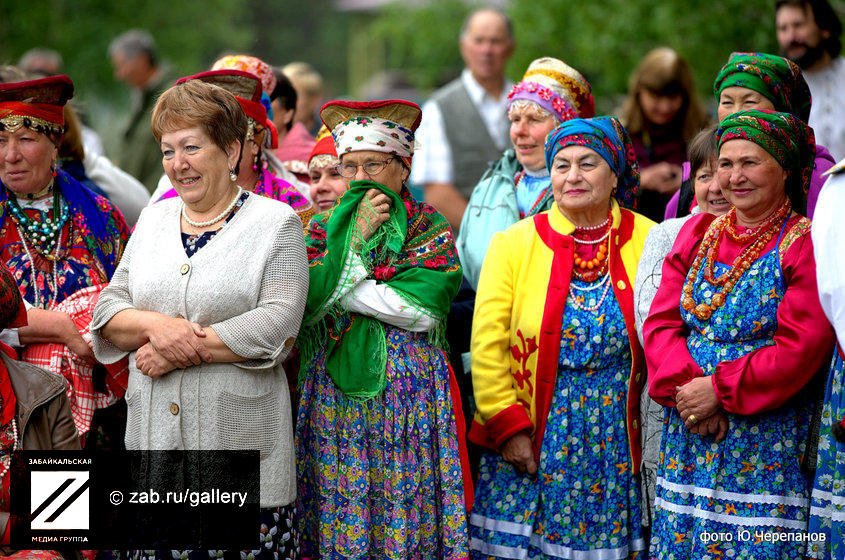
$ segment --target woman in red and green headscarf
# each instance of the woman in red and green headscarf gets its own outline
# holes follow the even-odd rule
[[[309,292],[301,336],[300,404],[297,422],[297,449],[303,556],[319,557],[416,558],[435,554],[447,560],[467,557],[465,495],[472,495],[464,479],[465,451],[458,435],[465,432],[454,380],[443,346],[445,316],[461,281],[461,270],[448,221],[431,207],[414,200],[405,185],[410,172],[415,130],[422,114],[417,105],[400,99],[365,103],[336,101],[324,105],[320,115],[334,137],[340,160],[339,173],[351,182],[335,206],[311,220],[305,236],[310,268]]]
[[[734,112],[747,109],[765,109],[790,113],[805,123],[808,122],[811,106],[811,96],[810,91],[799,66],[790,60],[779,56],[763,53],[748,53],[734,52],[717,76],[714,83],[714,93],[717,103],[717,113],[720,121]],[[816,144],[815,165],[808,188],[806,216],[812,219],[817,197],[826,178],[821,175],[835,163],[834,158],[826,148]]]
[[[732,209],[720,218],[703,212],[686,221],[664,262],[662,280],[643,328],[650,396],[665,407],[649,558],[675,560],[709,557],[754,558],[802,558],[806,544],[809,503],[808,472],[813,466],[810,427],[815,401],[811,382],[829,358],[834,335],[819,302],[809,220],[801,214],[815,158],[812,129],[790,113],[750,110],[734,113],[722,120],[716,134],[720,149],[715,177]],[[778,539],[755,539],[754,531],[782,536]]]
[[[811,96],[809,88],[798,65],[784,57],[763,53],[734,52],[718,73],[713,85],[713,91],[717,105],[717,116],[720,121],[729,115],[740,110],[759,109],[786,112],[807,123],[811,107]],[[826,148],[816,144],[815,165],[808,188],[806,216],[812,219],[819,192],[825,180],[824,174],[836,161]],[[695,204],[691,181],[683,185],[678,195],[674,197],[667,208],[667,215],[681,217],[689,214],[691,204]]]

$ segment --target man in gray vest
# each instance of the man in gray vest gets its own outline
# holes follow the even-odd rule
[[[466,67],[460,77],[434,92],[430,100],[424,104],[422,122],[416,135],[421,147],[415,154],[411,180],[424,188],[426,201],[446,217],[456,232],[459,228],[464,211],[473,189],[487,167],[488,162],[497,160],[508,145],[507,95],[512,85],[504,76],[506,62],[513,52],[514,44],[511,20],[502,12],[488,7],[471,13],[464,22],[460,37],[460,51]]]

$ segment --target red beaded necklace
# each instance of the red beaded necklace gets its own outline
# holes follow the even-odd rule
[[[609,210],[607,219],[600,225],[575,229],[572,236],[576,244],[573,261],[574,262],[573,275],[578,279],[585,282],[594,282],[607,273],[608,269],[609,239],[612,226],[612,214]],[[578,246],[593,246],[598,245],[596,256],[587,260],[578,254]],[[574,235],[578,233],[594,232],[603,229],[607,230],[598,239],[589,240],[580,239]]]
[[[725,215],[713,221],[700,245],[684,286],[681,302],[683,309],[694,314],[699,320],[708,321],[714,311],[725,304],[727,295],[731,292],[740,278],[760,256],[767,245],[791,212],[791,204],[788,199],[759,226],[742,233],[736,231],[736,212],[734,207]],[[715,265],[723,232],[733,240],[739,242],[745,242],[753,239],[752,243],[735,258],[728,271],[717,278],[714,273]],[[697,303],[693,297],[694,284],[703,265],[705,280],[711,284],[721,288],[711,298],[709,303],[702,302]]]

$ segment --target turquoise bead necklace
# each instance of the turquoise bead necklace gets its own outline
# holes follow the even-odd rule
[[[51,253],[61,235],[61,231],[69,216],[68,205],[62,204],[59,189],[53,188],[53,218],[45,217],[40,221],[30,218],[20,206],[14,193],[7,191],[8,196],[7,205],[12,216],[19,226],[21,230],[29,239],[35,247],[41,248],[39,252],[46,256]]]

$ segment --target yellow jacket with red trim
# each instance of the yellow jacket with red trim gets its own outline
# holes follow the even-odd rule
[[[477,443],[498,450],[507,439],[522,431],[531,432],[535,454],[538,458],[557,376],[563,318],[574,258],[573,226],[554,204],[550,210],[519,222],[493,237],[482,267],[476,298],[471,341],[471,366],[477,411],[469,437]],[[633,285],[638,263],[648,231],[654,224],[650,219],[622,208],[613,200],[609,253],[609,268],[614,292],[623,314],[631,347],[632,363],[627,400],[627,424],[633,472],[638,472],[641,458],[639,399],[646,376],[643,354],[635,330],[633,296]]]

